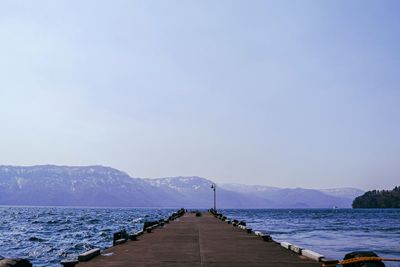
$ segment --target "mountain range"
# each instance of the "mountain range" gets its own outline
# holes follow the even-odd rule
[[[113,168],[101,166],[89,166],[81,167],[67,166],[41,165],[28,167],[12,166],[0,166],[0,205],[66,206],[127,207],[174,207],[197,208],[210,208],[213,204],[213,193],[210,187],[213,181],[196,176],[190,177],[172,177],[152,179],[144,178],[134,178],[123,172]],[[350,208],[354,198],[365,192],[355,188],[315,189],[293,188],[282,188],[254,185],[232,184],[217,184],[217,208],[331,208],[335,206],[342,208]]]

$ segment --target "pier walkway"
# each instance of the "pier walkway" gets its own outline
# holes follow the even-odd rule
[[[223,267],[246,266],[260,266],[289,267],[293,266],[308,267],[321,266],[321,263],[316,262],[298,255],[283,248],[274,242],[265,242],[259,237],[217,219],[209,213],[203,213],[200,218],[191,213],[186,213],[183,217],[171,222],[163,227],[154,229],[151,233],[144,233],[138,241],[129,241],[123,244],[112,247],[102,252],[102,255],[98,256],[87,262],[80,262],[77,266],[82,267],[152,266],[219,266]]]

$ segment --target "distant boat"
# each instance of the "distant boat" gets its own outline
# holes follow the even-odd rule
[[[338,206],[333,206],[333,209],[338,209]]]

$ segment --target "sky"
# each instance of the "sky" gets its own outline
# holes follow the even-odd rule
[[[0,0],[0,164],[7,165],[55,164],[60,165],[104,165],[120,169],[135,177],[202,176],[220,183],[238,183],[288,187],[324,188],[349,186],[364,189],[388,189],[400,184],[400,18],[400,2],[395,0],[283,1],[211,1],[155,1],[77,1],[32,1]]]

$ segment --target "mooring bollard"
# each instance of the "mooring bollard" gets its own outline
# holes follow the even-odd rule
[[[143,230],[144,231],[148,232],[146,233],[151,233],[152,229],[153,229],[158,226],[158,221],[146,221],[145,223],[144,221]]]
[[[374,258],[378,258],[379,257],[375,252],[371,251],[355,251],[345,255],[343,260],[345,261],[348,260],[354,260],[358,258],[362,258],[364,257],[369,258],[367,257]],[[360,262],[356,265],[350,264],[345,264],[342,266],[350,266],[348,267],[355,266],[359,266],[378,267],[385,267],[385,264],[381,261],[370,261],[366,260],[362,262]],[[369,262],[366,264],[364,263]]]
[[[164,226],[165,222],[165,220],[164,219],[160,219],[159,221],[158,219],[158,225],[162,227]]]
[[[246,228],[247,233],[251,234],[252,233],[252,229],[250,228]]]
[[[260,231],[254,231],[254,234],[257,236],[261,236],[264,234]]]
[[[133,235],[130,235],[130,240],[133,241],[138,241],[139,240],[139,236],[135,235],[131,234]]]
[[[212,209],[209,209],[209,212],[214,215],[216,214],[216,210]]]
[[[123,230],[122,230],[113,234],[113,246],[118,245],[124,243],[127,239],[128,241],[129,236],[125,229]]]
[[[272,237],[269,235],[265,234],[261,236],[263,240],[263,241],[268,242],[272,241]]]
[[[133,241],[138,241],[139,239],[140,238],[136,235],[132,234],[131,236],[130,234],[130,240]]]
[[[62,260],[61,262],[61,266],[62,265],[65,267],[73,267],[80,262],[77,260]]]

